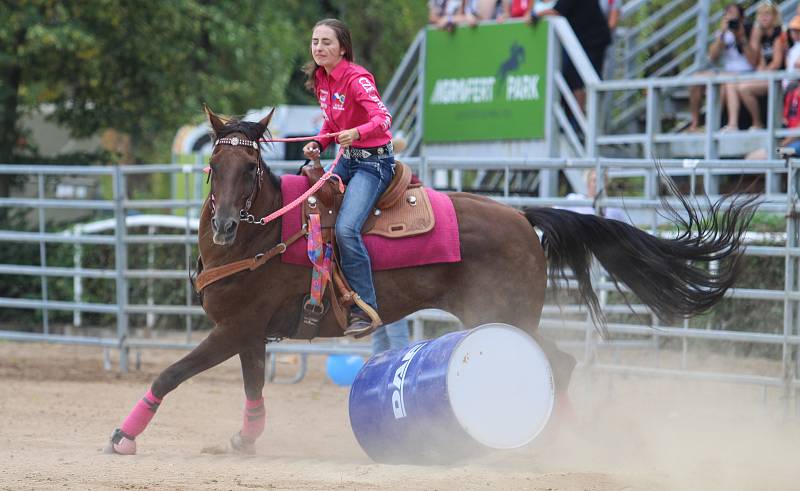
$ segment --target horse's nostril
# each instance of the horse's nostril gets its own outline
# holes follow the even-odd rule
[[[219,229],[219,225],[217,220],[216,218],[212,218],[212,227],[214,230],[218,230]]]
[[[225,229],[225,233],[229,233],[233,231],[235,227],[236,224],[235,221],[231,220],[226,225]]]

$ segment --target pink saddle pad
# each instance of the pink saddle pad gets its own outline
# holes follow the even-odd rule
[[[416,236],[393,239],[375,235],[365,235],[364,240],[370,256],[373,270],[386,270],[418,266],[437,263],[449,263],[461,261],[458,225],[456,214],[451,200],[446,194],[426,188],[435,215],[435,225],[432,231]],[[280,178],[283,203],[289,203],[309,188],[308,180],[305,176],[285,175]],[[283,262],[310,267],[312,266],[307,254],[307,239],[301,238],[289,247],[281,257]],[[282,216],[282,236],[284,241],[298,231],[302,225],[301,216],[301,205]]]

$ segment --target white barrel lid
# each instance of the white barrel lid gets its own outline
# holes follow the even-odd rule
[[[476,441],[491,448],[508,449],[520,447],[532,441],[545,427],[553,408],[555,397],[551,368],[543,351],[531,336],[517,328],[506,324],[495,323],[478,326],[462,339],[453,351],[449,361],[447,376],[447,390],[451,406],[457,420],[467,433]]]

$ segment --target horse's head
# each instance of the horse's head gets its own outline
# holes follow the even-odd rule
[[[270,173],[261,157],[259,140],[265,132],[274,112],[274,108],[265,118],[256,123],[236,120],[223,121],[206,106],[205,110],[214,134],[214,148],[209,161],[210,169],[213,242],[218,245],[227,246],[234,243],[240,219],[248,215],[261,187],[264,175]]]

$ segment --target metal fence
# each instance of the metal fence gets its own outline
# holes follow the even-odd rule
[[[781,120],[785,81],[800,80],[800,72],[756,72],[739,75],[698,74],[697,70],[706,66],[709,28],[715,26],[722,13],[707,0],[686,6],[682,0],[676,0],[666,5],[636,29],[623,30],[620,35],[630,38],[615,47],[624,51],[609,58],[622,58],[625,71],[615,79],[601,81],[567,20],[557,17],[548,17],[550,28],[548,42],[545,106],[545,140],[547,144],[547,156],[557,158],[565,155],[578,158],[613,157],[680,158],[705,160],[740,159],[752,151],[762,149],[761,164],[775,157],[775,149],[785,137],[800,137],[800,130],[782,128]],[[425,154],[422,137],[425,67],[425,30],[415,38],[386,89],[385,99],[395,115],[395,126],[408,137],[410,155]],[[721,95],[723,85],[759,81],[767,84],[765,128],[756,131],[721,131]],[[707,123],[703,132],[685,132],[681,119],[686,111],[676,109],[673,96],[680,92],[683,103],[692,87],[702,86],[706,94],[702,112]],[[586,109],[582,108],[559,70],[565,55],[571,60],[586,87]],[[539,196],[557,196],[558,174],[545,171],[537,182]],[[668,59],[664,66],[683,60],[695,60],[673,77],[663,77],[671,71],[648,73],[648,62],[658,64]],[[679,36],[662,51],[631,68],[632,61],[641,59],[649,48],[649,42],[664,42],[674,36]],[[722,172],[713,169],[704,175],[704,185],[709,192],[716,194]],[[646,2],[634,0],[623,4],[623,15],[630,17],[648,7]],[[647,24],[674,14],[679,16],[654,33],[648,33]],[[781,2],[781,10],[789,13],[796,1]],[[696,42],[685,46],[684,40],[694,37]],[[777,182],[770,179],[766,184],[773,189]]]
[[[0,224],[0,247],[13,251],[14,244],[38,245],[39,255],[34,264],[0,263],[0,275],[37,277],[40,290],[37,298],[0,295],[0,314],[12,315],[16,308],[40,313],[40,321],[22,326],[6,325],[0,332],[0,339],[91,345],[119,352],[119,370],[128,370],[130,350],[167,349],[189,349],[197,344],[197,323],[202,322],[203,310],[195,303],[187,277],[195,255],[197,213],[204,200],[199,196],[176,199],[140,199],[129,196],[129,181],[140,176],[164,175],[184,182],[184,189],[203,187],[202,165],[164,165],[102,167],[1,165],[0,173],[31,181],[29,194],[0,199],[0,208],[24,215],[25,230],[14,229],[7,223]],[[618,318],[609,324],[610,339],[598,339],[584,309],[576,305],[546,305],[541,327],[561,340],[563,345],[578,352],[584,364],[594,369],[635,373],[661,373],[782,388],[788,401],[800,385],[797,351],[800,340],[798,321],[800,294],[797,277],[798,240],[796,175],[800,165],[786,162],[698,161],[687,167],[683,161],[664,160],[665,171],[689,182],[691,191],[705,173],[746,171],[763,173],[788,184],[788,192],[773,191],[765,195],[761,210],[788,217],[785,233],[750,237],[769,243],[749,246],[747,256],[784,259],[784,287],[773,289],[737,288],[727,293],[730,299],[783,304],[783,326],[771,326],[771,333],[749,326],[691,325],[688,321],[674,326],[659,325],[641,305],[632,306],[639,316],[625,316],[626,305],[614,297],[615,286],[598,275],[595,284],[607,313]],[[443,181],[446,189],[472,191],[479,172],[497,171],[504,175],[502,191],[490,196],[511,206],[592,206],[625,208],[637,224],[658,234],[660,201],[656,169],[652,162],[640,159],[472,159],[412,158],[406,160],[426,182]],[[597,201],[548,197],[540,198],[517,193],[511,184],[514,169],[538,172],[568,169],[595,169],[598,176],[608,172],[610,182],[626,181],[627,193],[615,197],[603,192]],[[712,343],[755,343],[780,349],[780,372],[771,376],[743,373],[728,373],[692,370],[688,344],[693,340],[706,340]],[[671,338],[681,342],[682,366],[665,368],[608,363],[597,357],[598,352],[631,348],[657,350]],[[76,199],[53,198],[52,188],[58,180],[74,175],[91,176],[106,182],[108,197]],[[369,353],[367,344],[339,344],[326,341],[307,344],[270,344],[266,349],[273,353]],[[105,216],[103,224],[92,226],[112,233],[91,233],[88,226],[71,223],[56,230],[48,229],[54,216],[68,210],[88,210]],[[180,259],[169,268],[156,266],[150,254],[144,262],[130,250],[164,243],[181,250]],[[146,285],[166,281],[182,283],[183,292],[165,304],[157,294],[137,295],[138,301],[131,301],[132,284]],[[437,311],[424,311],[411,316],[416,339],[425,336],[431,325],[458,322],[451,315]],[[83,281],[104,280],[113,294],[107,303],[89,302],[81,295]],[[92,335],[90,328],[78,329],[84,313],[111,314],[114,327],[101,328]],[[109,249],[113,268],[88,267],[84,258],[95,246]],[[175,329],[144,336],[155,323],[155,316],[182,318],[182,340]],[[73,249],[71,264],[49,265],[49,250],[59,246]],[[71,299],[54,298],[50,284],[60,279],[72,281]],[[284,162],[271,165],[278,171],[295,170],[297,163]],[[54,325],[51,318],[58,312],[70,314],[69,321]],[[154,219],[151,211],[173,211],[170,217]],[[130,325],[132,316],[146,319],[138,327]],[[629,175],[647,175],[647,180],[630,180]],[[133,261],[143,266],[130,267]]]

